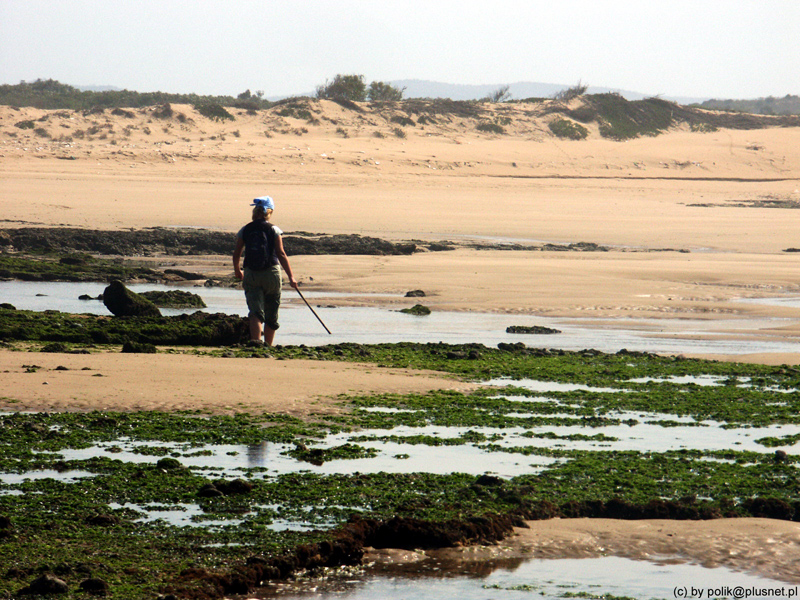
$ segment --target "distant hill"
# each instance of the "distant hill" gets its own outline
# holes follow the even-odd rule
[[[555,94],[570,87],[569,85],[537,82],[519,82],[508,84],[492,84],[476,85],[456,84],[411,79],[390,81],[391,85],[400,88],[405,88],[404,98],[449,98],[453,100],[476,100],[485,98],[503,86],[508,85],[513,99],[519,100],[529,98],[550,98]],[[638,92],[604,87],[590,86],[586,92],[590,94],[616,93],[629,100],[640,100],[655,95]],[[665,99],[682,104],[690,104],[703,102],[709,98],[660,96]]]
[[[520,100],[531,98],[551,98],[557,93],[572,87],[571,85],[535,82],[519,82],[508,84],[485,84],[477,85],[448,83],[414,79],[405,79],[386,82],[399,89],[404,89],[404,98],[446,98],[459,101],[482,100],[502,87],[508,85],[511,99]],[[590,94],[616,93],[629,100],[639,100],[655,96],[657,94],[647,94],[639,92],[606,87],[590,86],[586,92]],[[708,100],[708,97],[692,97],[664,96],[658,95],[664,99],[681,104],[698,104]],[[269,101],[277,101],[292,97],[315,97],[314,91],[299,94],[267,97]]]
[[[794,95],[787,95],[781,98],[770,97],[747,100],[724,100],[712,99],[701,103],[700,107],[715,110],[724,110],[769,115],[796,115],[800,114],[800,96]]]
[[[120,88],[115,86],[105,85],[76,85],[75,88],[81,91],[98,92],[117,91],[124,91]]]

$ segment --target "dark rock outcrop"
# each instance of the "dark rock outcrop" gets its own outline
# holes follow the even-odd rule
[[[18,595],[41,595],[64,594],[69,592],[68,585],[62,580],[50,574],[44,574],[36,579],[23,589],[19,590]]]
[[[103,296],[104,305],[108,308],[110,312],[116,316],[129,316],[160,317],[161,314],[159,310],[152,302],[130,290],[119,280],[113,280],[109,286],[104,289]]]
[[[541,326],[524,326],[515,325],[507,327],[506,332],[514,334],[558,334],[562,332],[560,330]]]
[[[80,589],[92,595],[105,596],[109,591],[109,587],[108,583],[101,579],[97,578],[88,578],[80,583]]]
[[[158,307],[171,308],[206,308],[206,304],[199,295],[189,292],[181,290],[171,290],[167,291],[150,291],[144,292],[140,295],[150,301]]]
[[[400,313],[409,314],[417,316],[425,316],[430,314],[431,312],[430,308],[420,304],[418,304],[413,307],[399,310]]]

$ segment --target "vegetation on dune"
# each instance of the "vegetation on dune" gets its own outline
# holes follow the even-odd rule
[[[552,133],[558,137],[573,140],[581,140],[586,138],[589,132],[586,128],[579,124],[567,119],[558,119],[549,123],[548,126]]]
[[[555,100],[563,102],[568,102],[585,94],[589,86],[583,83],[579,80],[577,84],[559,92],[554,95]]]
[[[698,105],[699,107],[711,110],[719,110],[768,115],[800,115],[800,96],[788,94],[780,99],[772,96],[748,100],[720,99],[714,99],[708,100]]]
[[[476,130],[486,133],[504,134],[506,132],[503,126],[496,122],[488,122],[484,121],[486,122],[481,122],[476,125]]]
[[[683,124],[688,124],[693,131],[700,132],[714,131],[718,128],[745,129],[784,126],[800,126],[800,117],[768,117],[735,113],[714,113],[680,105],[658,98],[630,101],[618,94],[605,93],[570,98],[578,102],[579,106],[554,103],[546,108],[544,112],[559,114],[583,123],[597,122],[601,137],[622,141],[644,136],[655,136]],[[577,135],[586,129],[576,123],[565,125],[570,122],[562,118],[551,122],[550,127],[554,134],[561,136]]]
[[[508,85],[504,85],[495,90],[485,98],[482,100],[486,102],[499,103],[508,101],[511,99],[510,86]]]
[[[316,92],[316,97],[320,99],[343,100],[354,102],[362,102],[366,100],[367,96],[367,87],[363,75],[349,75],[337,74],[332,81],[328,82],[317,87]]]
[[[620,140],[630,139],[645,135],[654,136],[668,129],[673,124],[675,104],[655,98],[638,101],[628,101],[616,94],[599,94],[588,97],[587,102],[596,112],[601,135],[605,137]]]
[[[549,124],[552,134],[567,139],[580,139],[589,135],[589,130],[579,124],[595,123],[602,137],[622,141],[642,136],[658,135],[674,127],[688,125],[694,132],[710,132],[720,128],[747,129],[800,126],[800,117],[791,115],[775,116],[705,110],[706,106],[683,106],[658,98],[630,101],[614,93],[586,95],[587,86],[580,83],[548,99],[532,98],[517,101],[509,100],[508,86],[503,86],[481,101],[456,101],[444,98],[403,99],[403,91],[385,82],[373,81],[368,87],[363,75],[338,75],[316,89],[316,98],[290,98],[272,103],[264,100],[262,91],[222,97],[130,92],[83,92],[51,80],[0,86],[0,104],[55,109],[83,110],[84,116],[99,115],[109,108],[114,115],[133,119],[136,115],[126,108],[139,108],[149,119],[178,120],[183,128],[189,120],[186,115],[174,112],[170,103],[189,103],[204,117],[218,121],[236,120],[231,108],[246,109],[250,115],[262,110],[271,110],[276,116],[303,120],[310,125],[320,125],[324,119],[335,126],[335,131],[344,138],[353,136],[351,125],[324,115],[320,100],[330,100],[355,113],[362,123],[367,114],[376,114],[390,121],[402,119],[401,125],[448,125],[459,119],[474,121],[475,131],[498,134],[513,134],[512,124],[554,115]],[[106,139],[112,132],[112,123],[94,124],[87,130],[76,130],[60,136],[31,119],[20,119],[14,123],[16,128],[53,141],[92,138]],[[300,135],[309,131],[304,127],[282,130]],[[395,127],[394,135],[403,139],[406,133]],[[149,136],[152,127],[145,125],[140,129]],[[372,131],[375,137],[386,136],[384,131]],[[527,110],[534,103],[535,110]]]
[[[40,79],[33,82],[22,82],[18,84],[0,84],[0,104],[9,106],[51,109],[90,110],[94,108],[141,108],[172,103],[179,104],[201,105],[211,103],[229,107],[242,107],[243,99],[230,96],[203,96],[196,94],[179,94],[160,92],[138,92],[126,90],[116,91],[82,91],[74,87],[51,79],[45,80]],[[272,103],[257,97],[248,97],[246,101],[249,105],[255,103],[260,108],[267,108]]]
[[[228,112],[221,104],[214,102],[203,102],[194,105],[195,109],[205,117],[216,121],[235,120],[235,117]]]
[[[376,102],[398,102],[402,100],[405,88],[398,88],[386,82],[372,81],[367,92],[367,97],[369,101]]]

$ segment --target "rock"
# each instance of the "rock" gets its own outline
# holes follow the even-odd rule
[[[12,524],[10,519],[4,515],[0,515],[0,540],[11,536]]]
[[[406,292],[405,297],[426,297],[426,293],[422,290],[411,290],[411,291]]]
[[[122,349],[122,353],[146,353],[153,354],[157,353],[157,349],[155,345],[147,343],[143,343],[127,341],[123,344]]]
[[[171,290],[167,291],[151,291],[143,292],[141,296],[152,302],[158,307],[177,308],[206,308],[206,304],[199,295],[193,293],[180,290]]]
[[[518,342],[514,344],[504,342],[500,342],[497,346],[499,350],[509,352],[523,352],[526,350],[526,346],[522,342]]]
[[[116,316],[134,316],[157,317],[161,316],[159,309],[151,302],[142,296],[131,291],[119,280],[115,280],[103,291],[103,302],[110,312]]]
[[[59,263],[67,265],[85,265],[90,262],[94,261],[94,257],[90,255],[82,253],[76,253],[60,258]]]
[[[52,342],[43,346],[40,351],[44,353],[65,353],[69,351],[69,347],[63,342]]]
[[[498,477],[490,475],[484,474],[477,478],[475,482],[475,485],[491,487],[492,486],[499,486],[503,484],[503,480]]]
[[[234,495],[241,495],[250,493],[254,486],[250,483],[241,479],[234,479],[236,480],[229,481],[219,480],[214,482],[214,486],[223,494],[227,496]]]
[[[195,281],[207,279],[205,275],[193,272],[177,269],[164,269],[164,273],[167,275],[171,275],[176,276],[184,280]]]
[[[403,309],[402,308],[399,312],[406,314],[409,314],[417,316],[425,316],[430,314],[431,310],[427,307],[420,304],[418,304],[411,308]]]
[[[197,496],[205,498],[221,497],[225,495],[213,484],[208,483],[203,485],[197,493]]]
[[[98,595],[106,595],[109,590],[108,584],[104,580],[97,578],[90,578],[81,582],[79,588],[91,594]]]
[[[120,524],[120,518],[114,515],[102,514],[98,514],[87,518],[86,523],[90,525],[103,526],[111,526]]]
[[[559,330],[541,326],[517,326],[515,325],[507,327],[506,332],[514,334],[558,334],[562,332]]]
[[[52,575],[48,574],[44,574],[36,579],[29,585],[18,592],[19,595],[37,595],[64,594],[69,592],[68,585],[63,580],[59,579]]]
[[[169,471],[170,470],[176,470],[184,468],[181,462],[174,458],[169,457],[165,457],[160,459],[156,464],[157,468]]]

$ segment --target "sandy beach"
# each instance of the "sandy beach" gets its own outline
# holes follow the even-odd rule
[[[432,309],[608,319],[659,318],[667,326],[682,319],[786,319],[772,327],[735,334],[800,341],[800,309],[738,302],[750,298],[800,294],[800,255],[785,251],[800,246],[800,127],[695,133],[686,128],[622,143],[600,138],[595,132],[585,141],[564,141],[548,133],[546,117],[520,105],[506,135],[481,134],[456,117],[440,118],[438,124],[408,128],[401,139],[379,113],[357,113],[323,100],[316,126],[296,118],[235,111],[235,122],[208,121],[189,106],[173,106],[186,120],[160,120],[144,109],[129,116],[0,107],[0,227],[51,226],[118,230],[153,227],[204,227],[233,233],[248,220],[251,198],[270,194],[277,204],[273,221],[287,232],[350,233],[400,240],[569,245],[585,241],[607,247],[607,252],[478,249],[463,246],[456,250],[394,257],[354,256],[296,256],[291,262],[304,290],[402,294],[411,289],[425,289]],[[277,411],[302,416],[339,410],[334,399],[340,393],[420,391],[470,386],[438,375],[356,365],[164,355],[93,354],[88,356],[31,354],[0,350],[3,389],[0,410],[140,410]],[[707,523],[644,522],[617,526],[601,520],[538,522],[515,540],[537,556],[674,553],[702,562],[743,566],[796,583],[786,556],[798,556],[797,524],[748,519]],[[281,396],[253,395],[240,384],[268,368]],[[735,359],[774,364],[800,364],[800,344],[797,353],[747,355]],[[25,119],[43,124],[47,138],[14,126]],[[224,259],[213,258],[217,273],[231,272]],[[152,384],[142,387],[139,374],[147,370]],[[42,367],[34,373],[25,372],[30,363]]]

